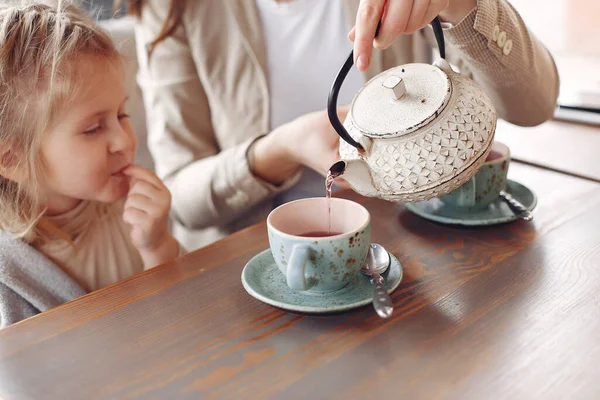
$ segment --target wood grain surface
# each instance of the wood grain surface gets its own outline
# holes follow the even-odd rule
[[[495,139],[508,145],[511,150],[511,155],[513,159],[545,168],[567,173],[600,182],[600,126],[585,125],[553,120],[538,126],[529,128],[516,126],[503,121],[498,121]]]
[[[479,399],[556,398],[585,399],[600,398],[600,369],[595,366],[600,354],[600,184],[544,170],[512,163],[509,176],[531,187],[540,196],[533,223],[519,222],[488,228],[456,228],[428,222],[393,204],[348,193],[343,194],[364,204],[373,216],[373,238],[397,256],[405,268],[404,280],[392,296],[396,309],[390,320],[379,319],[370,306],[338,315],[321,317],[292,314],[266,305],[246,294],[239,279],[246,260],[267,247],[265,224],[256,225],[172,263],[164,265],[0,331],[0,397],[6,399],[286,398],[341,398]]]

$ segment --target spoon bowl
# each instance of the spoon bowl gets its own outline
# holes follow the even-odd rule
[[[373,300],[374,309],[381,318],[387,318],[393,313],[393,304],[389,295],[384,286],[385,280],[381,275],[388,269],[391,261],[389,254],[384,247],[378,244],[372,243],[369,247],[367,258],[360,271],[363,274],[372,278],[372,282],[375,284]]]

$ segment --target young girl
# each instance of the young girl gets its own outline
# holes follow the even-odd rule
[[[0,328],[179,256],[180,246],[168,231],[169,191],[152,172],[133,164],[136,151],[136,138],[125,112],[126,96],[121,58],[107,34],[73,6],[61,6],[60,0],[58,6],[31,4],[23,6],[0,6]]]

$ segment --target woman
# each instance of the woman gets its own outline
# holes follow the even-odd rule
[[[338,137],[329,123],[324,108],[331,83],[352,46],[346,35],[353,39],[357,66],[345,81],[338,104],[349,104],[353,96],[366,80],[386,69],[409,62],[430,62],[433,37],[427,25],[436,14],[444,21],[448,60],[479,83],[492,98],[500,117],[518,125],[537,125],[552,116],[558,93],[558,76],[551,56],[526,28],[516,11],[506,0],[362,0],[254,0],[192,1],[139,0],[130,5],[130,12],[139,16],[136,32],[140,68],[139,79],[148,116],[149,144],[159,174],[173,193],[174,234],[187,249],[197,248],[264,218],[274,206],[294,198],[324,195],[323,175],[337,158]],[[383,15],[380,35],[373,41],[376,25]],[[340,108],[340,119],[344,118],[347,108]],[[372,45],[385,50],[372,52]]]

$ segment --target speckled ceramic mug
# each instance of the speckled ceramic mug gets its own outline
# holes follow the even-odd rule
[[[495,141],[492,145],[485,162],[471,179],[457,189],[439,198],[447,206],[465,210],[472,209],[481,209],[486,207],[498,198],[500,192],[506,188],[507,182],[507,175],[510,158],[510,151],[507,146],[499,142]]]
[[[338,198],[331,198],[331,228],[329,232],[329,203],[326,197],[303,199],[284,204],[271,212],[267,219],[268,234],[271,251],[280,271],[286,276],[287,285],[294,290],[317,292],[329,292],[341,289],[356,278],[366,257],[370,241],[370,215],[362,205],[349,200]]]

